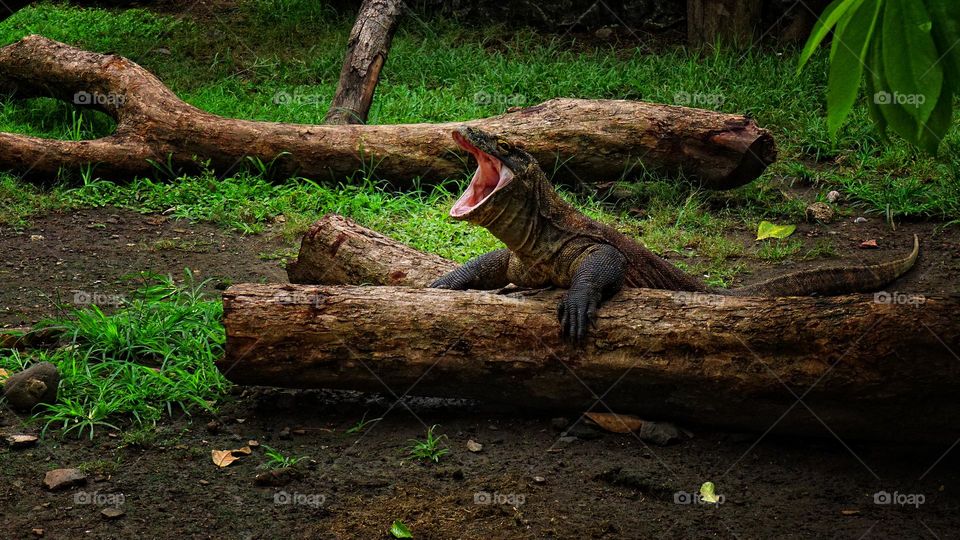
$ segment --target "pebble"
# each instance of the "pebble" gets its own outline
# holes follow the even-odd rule
[[[59,490],[85,484],[87,480],[87,476],[83,472],[78,469],[57,469],[46,472],[43,482],[44,487],[50,490]]]
[[[101,510],[101,515],[106,519],[116,519],[121,517],[125,515],[125,513],[122,509],[115,507],[108,507]]]
[[[808,221],[815,221],[823,223],[830,223],[835,216],[835,211],[828,204],[821,202],[815,202],[806,207],[806,216]]]
[[[837,202],[840,198],[841,194],[837,191],[833,190],[829,192],[828,193],[826,197],[826,198],[829,203],[833,203]]]
[[[38,440],[37,436],[29,435],[18,434],[6,436],[5,440],[10,448],[26,448],[34,445]]]
[[[466,444],[468,450],[475,453],[480,452],[483,448],[482,444],[470,439]]]
[[[858,217],[854,219],[854,223],[858,223],[858,224],[862,223],[866,223],[868,220],[867,218],[863,217]]]

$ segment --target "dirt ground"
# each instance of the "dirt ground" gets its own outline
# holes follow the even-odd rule
[[[163,421],[154,440],[144,446],[124,445],[122,438],[101,431],[92,441],[47,437],[32,449],[12,450],[0,446],[0,527],[3,538],[32,538],[43,528],[43,538],[385,538],[393,520],[403,520],[418,538],[950,538],[960,536],[960,451],[949,444],[934,446],[854,442],[824,429],[822,439],[793,439],[759,434],[723,433],[688,425],[693,437],[669,446],[656,446],[632,436],[597,432],[575,418],[498,409],[477,402],[411,398],[396,403],[393,397],[345,392],[236,388],[216,418],[203,414]],[[76,294],[127,294],[131,287],[121,276],[144,270],[180,275],[186,265],[217,287],[240,281],[285,281],[285,274],[275,261],[259,257],[289,248],[272,232],[243,238],[216,228],[112,209],[97,209],[38,217],[26,231],[0,230],[0,326],[29,324],[57,312],[56,303],[70,303]],[[936,223],[907,223],[892,232],[876,218],[859,224],[845,218],[830,228],[803,224],[797,234],[810,248],[823,237],[833,237],[841,261],[886,259],[907,251],[914,233],[920,235],[923,253],[917,267],[896,286],[902,292],[956,293],[960,272],[960,236],[956,227],[939,230]],[[257,486],[253,480],[265,458],[263,444],[305,459],[296,467],[303,475],[282,486]],[[408,443],[436,423],[451,451],[438,465],[413,462],[406,456]],[[40,486],[46,470],[81,466],[90,471],[87,485],[55,493]],[[227,469],[217,469],[210,461],[210,450],[239,448],[252,438],[262,445]],[[704,481],[713,481],[723,501],[715,506],[688,502]],[[0,434],[38,432],[7,411],[0,409]],[[816,262],[769,265],[744,279],[751,280]],[[123,516],[107,520],[100,511],[122,499]],[[362,419],[383,418],[362,432],[347,432]],[[881,249],[858,249],[859,242],[873,238]],[[479,453],[467,450],[468,439],[484,445]],[[574,438],[560,436],[569,428]]]

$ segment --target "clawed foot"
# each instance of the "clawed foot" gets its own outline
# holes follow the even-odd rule
[[[587,335],[589,327],[596,328],[597,311],[601,302],[600,294],[593,294],[589,291],[582,291],[570,290],[564,296],[558,305],[557,313],[560,326],[560,333],[562,338],[567,341],[578,345],[582,344]]]

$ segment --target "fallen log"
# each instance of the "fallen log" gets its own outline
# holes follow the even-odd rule
[[[641,289],[623,290],[600,310],[597,328],[583,350],[567,346],[558,338],[555,308],[560,292],[543,292],[530,296],[509,296],[485,292],[383,287],[240,284],[224,292],[225,357],[217,363],[226,377],[237,384],[308,388],[338,388],[388,393],[481,399],[528,408],[634,413],[643,417],[743,430],[828,436],[829,430],[842,438],[954,441],[959,436],[957,392],[960,388],[960,364],[952,351],[960,350],[960,295],[924,298],[915,303],[882,303],[863,295],[822,298],[743,298]]]
[[[342,284],[411,286],[420,287],[428,284],[442,275],[456,268],[456,263],[433,254],[421,252],[336,214],[328,214],[313,224],[303,237],[297,259],[288,264],[286,269],[290,283],[311,284]]]
[[[358,16],[351,32],[343,65],[336,92],[325,120],[326,124],[366,124],[368,114],[379,79],[382,68],[386,61],[390,47],[404,4],[399,0],[364,0],[360,8]]]
[[[126,58],[83,51],[40,36],[29,36],[0,50],[0,92],[17,97],[49,96],[102,111],[117,120],[115,134],[87,141],[52,140],[16,134],[0,133],[0,167],[47,178],[63,170],[79,170],[95,164],[94,174],[106,178],[157,174],[150,160],[187,171],[198,170],[203,162],[221,174],[228,174],[249,156],[271,164],[274,174],[340,181],[375,163],[374,173],[400,187],[410,186],[416,178],[435,181],[465,174],[467,156],[456,147],[449,134],[455,126],[472,125],[522,143],[559,182],[589,183],[620,178],[626,172],[644,169],[688,177],[708,189],[728,189],[754,180],[777,156],[772,136],[747,117],[689,108],[622,100],[557,99],[490,118],[440,124],[382,125],[302,125],[229,119],[208,113],[183,102],[148,71]]]

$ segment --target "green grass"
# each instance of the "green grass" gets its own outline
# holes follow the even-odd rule
[[[826,54],[820,54],[799,76],[795,71],[797,51],[788,49],[779,55],[757,49],[746,52],[719,49],[712,53],[691,52],[681,47],[664,47],[652,54],[642,48],[578,45],[551,36],[500,27],[467,28],[448,21],[411,18],[400,26],[369,117],[372,123],[424,122],[468,119],[502,113],[509,105],[537,103],[554,97],[627,98],[673,103],[678,95],[707,96],[698,106],[751,115],[777,136],[781,160],[757,184],[761,191],[773,180],[813,165],[811,179],[827,188],[839,188],[869,211],[900,217],[955,218],[960,215],[960,183],[953,159],[932,160],[896,142],[883,145],[867,116],[865,105],[860,102],[835,142],[828,137],[824,117]],[[223,13],[195,22],[192,12],[181,18],[135,9],[116,12],[45,3],[24,9],[0,25],[0,45],[33,32],[91,49],[127,55],[155,73],[185,100],[203,109],[231,117],[320,124],[334,90],[353,14],[336,14],[305,0],[244,0],[235,13]],[[0,130],[54,137],[87,138],[110,132],[112,121],[100,113],[84,112],[81,119],[71,107],[50,100],[5,103],[0,110]],[[953,129],[947,138],[949,148],[960,149],[960,131]],[[291,98],[288,104],[276,103],[278,92]]]
[[[224,332],[221,323],[222,303],[206,298],[199,292],[203,284],[194,282],[188,270],[181,285],[169,277],[147,276],[144,285],[109,316],[95,305],[74,310],[69,316],[43,322],[37,326],[59,328],[67,345],[59,348],[21,353],[14,351],[0,351],[0,366],[14,373],[35,362],[48,361],[58,366],[62,379],[57,402],[43,406],[34,419],[44,425],[44,432],[56,428],[64,435],[93,436],[96,430],[151,426],[165,415],[211,408],[227,389],[228,384],[213,363],[223,354]]]
[[[293,456],[287,456],[275,449],[264,444],[265,455],[267,458],[263,468],[276,469],[286,468],[294,466],[309,456],[301,456],[297,457]]]
[[[447,437],[444,435],[437,436],[434,432],[437,426],[435,425],[427,429],[426,435],[424,439],[412,439],[409,448],[409,455],[414,458],[419,460],[438,463],[442,457],[450,452],[449,448],[442,446],[442,441]]]

